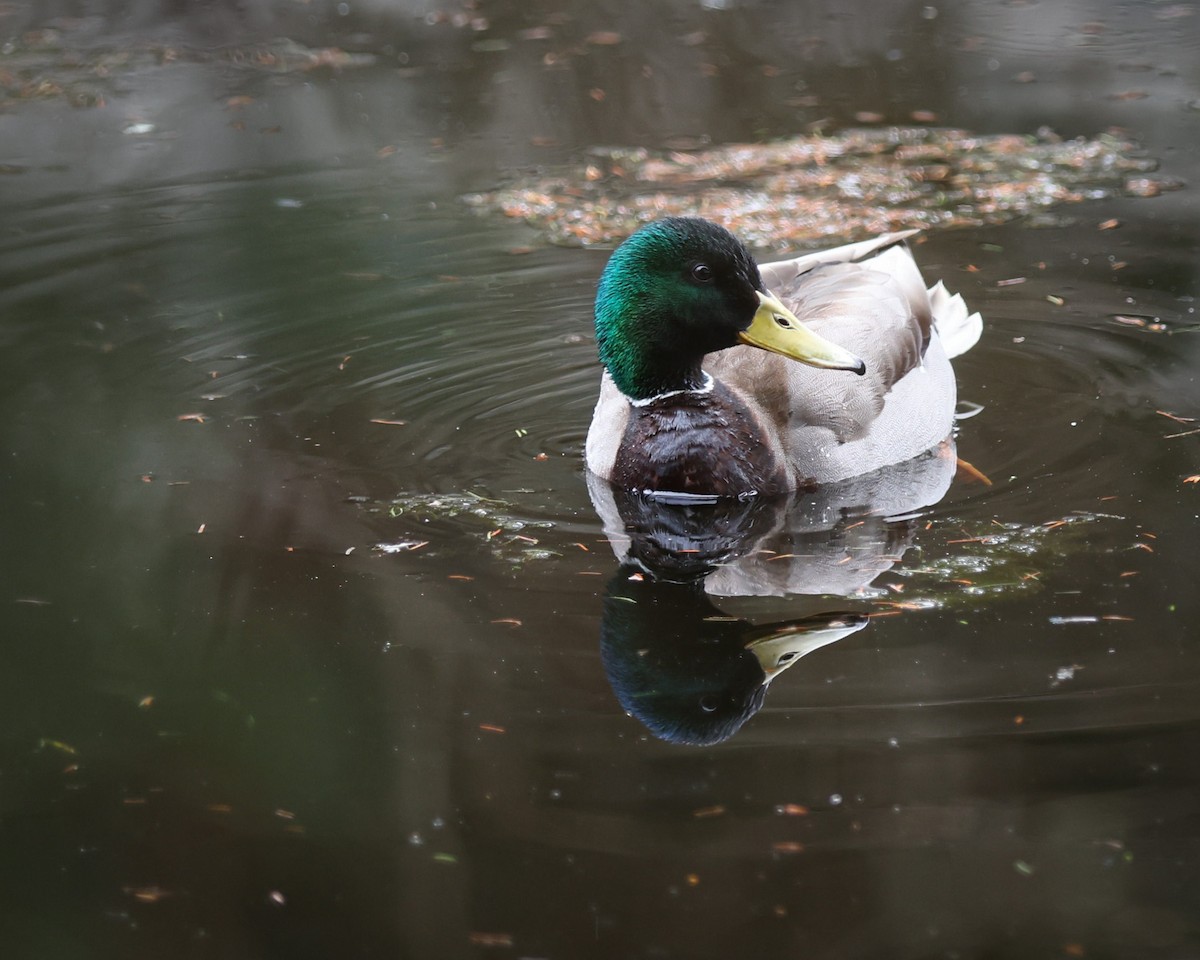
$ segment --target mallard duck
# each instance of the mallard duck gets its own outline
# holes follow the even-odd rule
[[[939,283],[927,289],[905,240],[918,231],[906,231],[759,266],[744,245],[724,227],[698,218],[666,218],[642,227],[615,249],[599,281],[595,305],[596,344],[605,372],[585,447],[589,470],[623,489],[718,496],[779,493],[842,480],[908,460],[939,444],[951,434],[957,390],[950,359],[970,348],[980,336],[981,319]]]

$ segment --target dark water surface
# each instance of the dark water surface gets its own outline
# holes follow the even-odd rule
[[[1199,957],[1200,939],[1200,606],[1196,586],[1200,453],[1200,337],[1195,301],[1200,273],[1200,7],[1190,3],[732,4],[394,6],[298,4],[197,7],[171,21],[153,4],[17,3],[0,12],[0,326],[3,586],[0,590],[0,952],[7,957],[426,958]],[[945,498],[904,518],[862,492],[677,532],[759,560],[680,587],[628,579],[588,492],[581,451],[598,380],[589,305],[605,252],[548,248],[523,224],[477,216],[458,198],[604,142],[659,146],[790,134],[867,111],[907,124],[914,109],[979,132],[1092,134],[1122,126],[1185,190],[1071,207],[1060,226],[932,233],[916,258],[985,316],[983,341],[956,362],[961,398],[985,409],[962,423],[957,452],[993,482],[939,473]],[[874,615],[779,676],[733,737],[704,747],[663,742],[626,712],[641,666],[698,683],[700,661],[738,663],[748,628],[822,614]]]

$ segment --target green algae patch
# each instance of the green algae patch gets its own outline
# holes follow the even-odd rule
[[[829,135],[806,135],[769,143],[730,145],[708,150],[658,152],[645,149],[596,148],[584,163],[552,175],[520,180],[502,189],[465,198],[471,206],[529,222],[556,245],[613,246],[644,223],[666,216],[697,216],[719,221],[753,246],[780,249],[911,228],[977,227],[1044,213],[1054,207],[1117,196],[1151,196],[1184,186],[1180,181],[1149,176],[1158,166],[1133,142],[1113,135],[1065,140],[1045,131],[1037,136],[977,135],[961,130],[920,127],[896,127],[884,129],[852,129]]]

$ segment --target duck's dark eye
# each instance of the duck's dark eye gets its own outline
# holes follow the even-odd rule
[[[705,264],[701,263],[693,266],[691,273],[692,278],[698,282],[703,283],[710,283],[713,279],[713,273],[710,267]]]
[[[716,695],[710,694],[706,694],[701,697],[699,701],[699,705],[702,711],[706,713],[711,713],[716,711],[720,705],[720,700]]]

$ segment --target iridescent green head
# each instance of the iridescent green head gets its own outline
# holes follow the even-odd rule
[[[600,279],[595,306],[595,325],[599,355],[619,389],[632,400],[645,400],[670,391],[700,389],[707,383],[701,367],[704,355],[746,342],[814,365],[862,372],[862,361],[807,330],[787,308],[764,289],[757,264],[743,244],[722,226],[697,218],[665,218],[641,228],[615,250]]]

